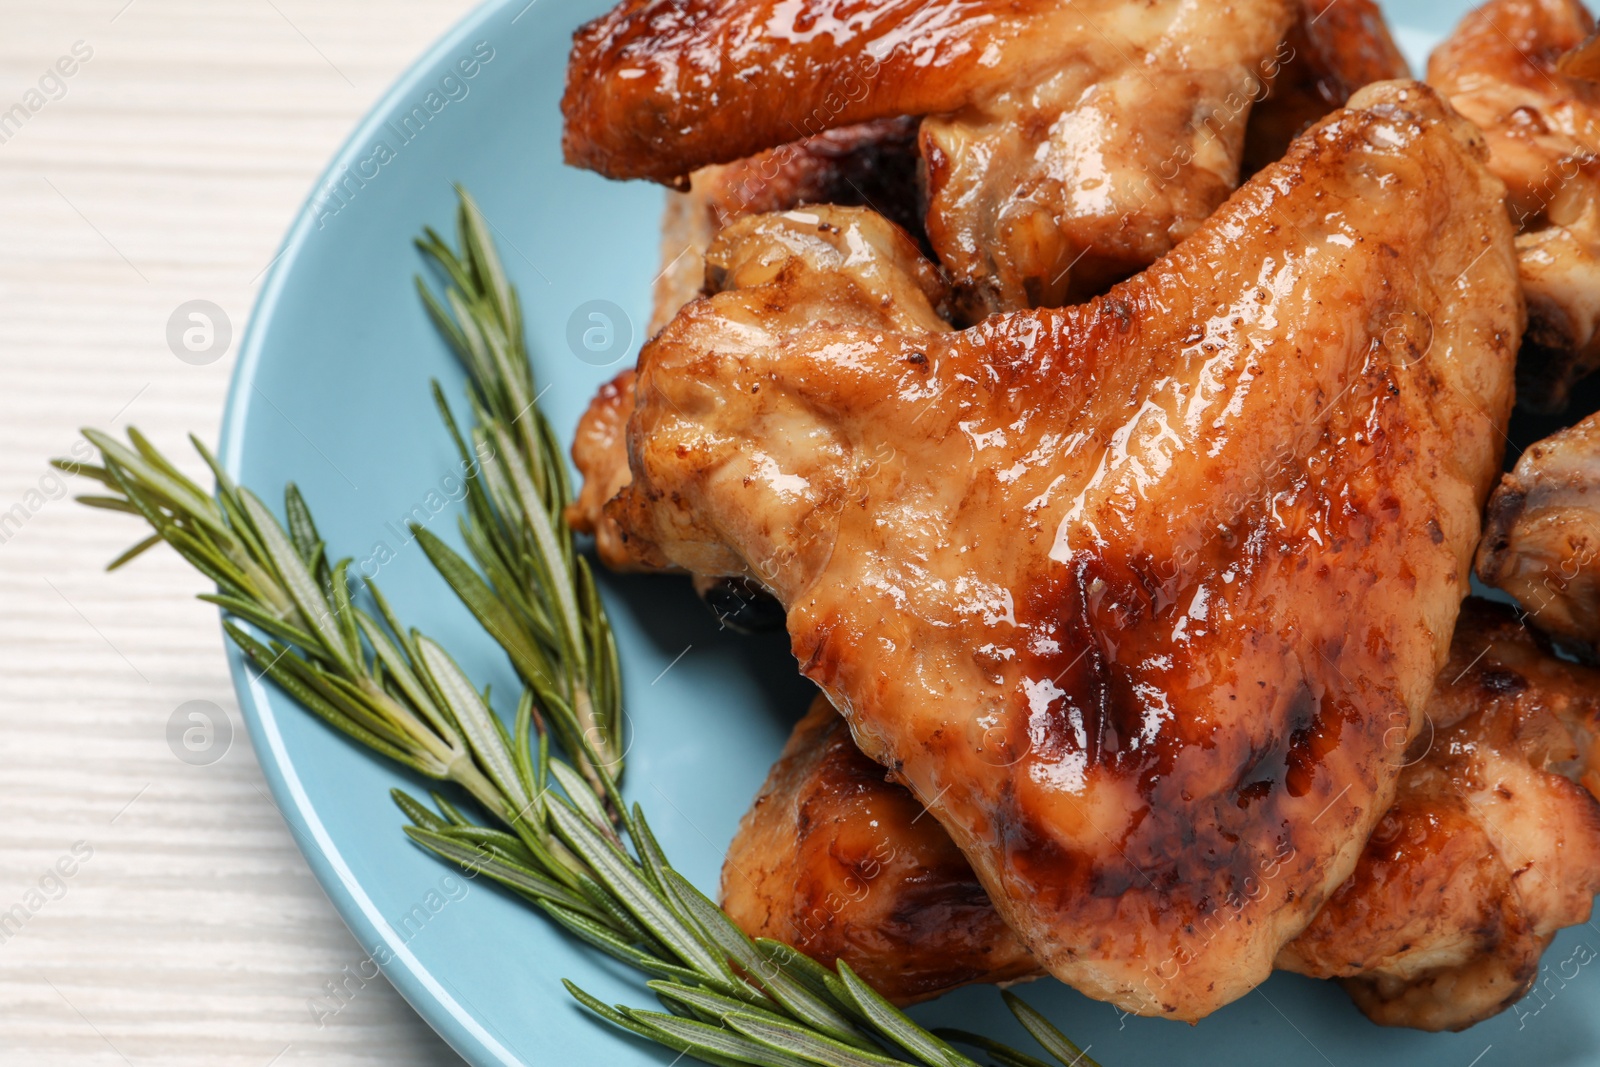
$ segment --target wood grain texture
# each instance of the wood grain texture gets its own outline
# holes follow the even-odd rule
[[[364,956],[314,881],[269,798],[233,701],[215,613],[191,599],[203,584],[168,553],[155,552],[112,578],[100,568],[137,536],[133,521],[72,506],[44,462],[73,450],[79,425],[137,425],[173,451],[190,429],[214,441],[234,353],[206,367],[184,364],[166,346],[166,322],[179,303],[203,297],[226,309],[237,340],[263,272],[314,178],[352,125],[410,60],[472,5],[456,0],[0,0],[0,116],[80,41],[94,54],[0,148],[0,1065],[444,1065],[460,1062],[381,979],[356,989],[342,1012],[319,1021],[308,1005]],[[166,743],[168,719],[188,700],[214,701],[232,718],[235,739],[225,757],[210,766],[188,766]],[[4,915],[20,906],[27,921],[14,932]],[[71,878],[47,874],[65,856]]]

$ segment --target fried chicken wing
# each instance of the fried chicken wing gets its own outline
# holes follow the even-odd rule
[[[1428,80],[1486,134],[1492,170],[1507,183],[1509,205],[1519,226],[1518,255],[1530,315],[1516,382],[1519,403],[1532,410],[1550,412],[1565,408],[1572,384],[1600,365],[1600,153],[1600,83],[1562,72],[1559,60],[1594,30],[1594,19],[1578,0],[1494,0],[1471,13],[1430,58]]]
[[[1505,605],[1472,598],[1464,606],[1447,663],[1428,706],[1430,728],[1414,743],[1396,800],[1371,837],[1355,876],[1339,888],[1307,930],[1280,955],[1278,965],[1318,977],[1339,977],[1360,1008],[1376,1022],[1431,1030],[1460,1029],[1504,1010],[1528,992],[1537,976],[1541,954],[1559,929],[1587,921],[1600,883],[1600,697],[1600,673],[1557,658]]]
[[[1251,989],[1352,867],[1396,784],[1393,739],[1410,737],[1445,653],[1499,449],[1521,316],[1502,186],[1482,167],[1478,137],[1423,85],[1385,82],[1309,132],[1156,266],[1086,306],[1003,315],[955,332],[939,317],[940,279],[902,231],[859,209],[823,209],[743,219],[722,232],[709,255],[716,295],[689,305],[643,350],[628,441],[633,482],[606,508],[637,551],[694,572],[756,578],[784,603],[796,657],[843,711],[861,748],[900,777],[954,837],[1008,922],[1047,969],[1080,990],[1139,1012],[1193,1020]]]
[[[724,909],[749,934],[782,941],[829,965],[842,956],[878,991],[900,1003],[915,1002],[971,982],[1006,982],[1042,973],[1030,954],[1001,919],[968,862],[936,820],[904,788],[886,782],[884,769],[862,755],[827,699],[820,695],[792,734],[729,850],[721,878]]]
[[[1505,1009],[1526,993],[1538,972],[1539,958],[1557,929],[1586,921],[1600,880],[1600,777],[1600,673],[1556,658],[1502,605],[1470,598],[1457,624],[1451,655],[1427,706],[1428,728],[1405,757],[1397,798],[1370,838],[1352,877],[1335,892],[1305,932],[1278,955],[1278,966],[1315,977],[1342,979],[1362,1010],[1379,1023],[1435,1030],[1462,1028]],[[820,704],[800,723],[731,845],[723,873],[723,904],[747,933],[788,941],[828,965],[841,957],[892,998],[908,1003],[971,982],[1007,982],[1041,972],[1015,935],[974,896],[978,882],[949,836],[931,831],[920,805],[852,744],[842,719]]]
[[[1540,630],[1591,649],[1600,648],[1600,417],[1598,413],[1530,447],[1496,489],[1488,508],[1488,528],[1476,562],[1479,579],[1512,595]]]
[[[920,233],[916,176],[916,121],[889,119],[833,130],[726,165],[712,165],[695,172],[689,192],[670,192],[663,219],[661,269],[654,286],[650,335],[659,332],[685,304],[701,295],[705,286],[705,251],[718,231],[740,217],[819,203],[868,206],[914,234]],[[606,567],[624,572],[652,569],[630,552],[614,521],[602,515],[602,508],[630,479],[623,429],[634,404],[634,371],[629,368],[599,389],[578,423],[571,454],[581,477],[581,490],[565,514],[574,531],[594,535],[597,554]],[[709,601],[729,588],[718,584],[702,590]],[[757,603],[742,590],[736,595],[751,604]]]
[[[1278,69],[1294,0],[1238,0],[1224,11],[1198,0],[1157,0],[1137,6],[1110,0],[1025,0],[1017,2],[896,0],[871,5],[854,0],[692,0],[688,3],[627,0],[577,33],[564,102],[566,159],[612,177],[681,182],[698,167],[740,159],[836,127],[889,117],[926,116],[920,132],[928,199],[926,231],[941,261],[953,274],[968,318],[1007,308],[1055,304],[1090,293],[1149,263],[1196,227],[1236,186],[1246,118]]]

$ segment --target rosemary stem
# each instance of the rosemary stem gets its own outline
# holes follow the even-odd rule
[[[612,753],[613,743],[595,717],[593,701],[586,685],[579,678],[574,685],[572,706],[581,736],[594,742],[595,749],[609,757]],[[605,784],[598,770],[584,753],[576,761],[580,772],[598,795],[606,798]],[[619,817],[621,813],[613,812],[613,818]]]
[[[448,777],[459,784],[470,793],[493,815],[507,826],[512,826],[517,815],[508,808],[500,791],[487,777],[480,772],[468,751],[457,754],[446,764]]]
[[[363,676],[358,681],[358,685],[395,725],[403,730],[442,764],[447,766],[462,757],[463,749],[440,737],[414,714],[394,700],[387,691],[369,676]]]

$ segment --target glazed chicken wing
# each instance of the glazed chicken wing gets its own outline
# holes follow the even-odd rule
[[[1587,921],[1600,879],[1600,672],[1559,659],[1504,605],[1471,598],[1464,606],[1447,663],[1428,706],[1428,728],[1413,744],[1395,801],[1371,837],[1355,875],[1334,894],[1309,928],[1278,957],[1280,966],[1316,977],[1340,977],[1358,1006],[1377,1023],[1432,1029],[1459,1029],[1504,1010],[1526,993],[1537,977],[1540,957],[1557,930]]]
[[[1591,650],[1600,648],[1600,417],[1598,413],[1530,447],[1496,489],[1489,506],[1488,528],[1476,562],[1479,579],[1514,596],[1538,629]]]
[[[1307,930],[1279,954],[1278,966],[1315,977],[1339,978],[1374,1022],[1430,1029],[1459,1029],[1509,1007],[1536,979],[1540,956],[1557,929],[1587,920],[1600,874],[1600,748],[1600,673],[1555,658],[1502,604],[1469,599],[1427,710],[1428,727],[1405,758],[1396,801],[1378,825],[1351,878],[1336,891]],[[723,905],[748,934],[786,940],[829,966],[841,957],[888,996],[907,1003],[971,982],[1006,982],[1041,973],[1018,939],[991,910],[964,858],[909,794],[855,748],[841,718],[821,702],[798,726],[731,845],[723,872]]]
[[[645,177],[680,183],[699,167],[738,159],[836,127],[898,116],[926,116],[920,133],[928,203],[926,229],[933,248],[954,277],[969,319],[992,310],[1054,304],[1095,291],[1154,260],[1199,224],[1235,188],[1247,116],[1280,66],[1293,0],[1240,0],[1224,10],[1200,0],[1158,0],[1135,6],[1112,0],[1026,0],[1022,3],[828,0],[627,1],[578,32],[569,68],[564,145],[568,161],[619,178]]]
[[[1155,267],[1086,306],[998,316],[956,332],[936,313],[944,286],[902,231],[859,209],[816,209],[740,220],[720,235],[708,258],[717,295],[691,304],[642,353],[629,441],[632,482],[607,508],[637,553],[696,572],[756,578],[784,604],[796,657],[843,711],[861,748],[903,780],[955,839],[1006,918],[1044,967],[1085,992],[1143,1013],[1194,1020],[1252,988],[1351,868],[1395,786],[1394,740],[1409,738],[1445,653],[1498,452],[1521,317],[1502,187],[1481,165],[1477,135],[1422,85],[1385,82],[1312,131]]]
[[[1173,70],[1214,71],[1236,66],[1246,73],[1275,53],[1292,19],[1289,5],[1251,0],[1224,10],[1192,0],[1158,0],[1134,7],[1110,1],[1023,0],[1007,4],[984,0],[895,0],[871,4],[854,0],[624,0],[611,12],[578,29],[563,104],[566,161],[615,178],[646,178],[674,184],[707,164],[730,162],[837,127],[897,116],[950,115],[1075,70],[1107,80],[1144,66],[1153,79]]]
[[[1494,0],[1470,14],[1429,60],[1429,82],[1445,94],[1455,108],[1484,131],[1490,151],[1490,168],[1508,184],[1508,203],[1520,229],[1516,244],[1530,318],[1518,370],[1518,402],[1531,410],[1551,412],[1565,408],[1572,384],[1600,366],[1600,149],[1600,82],[1563,74],[1558,61],[1594,29],[1594,19],[1578,0]]]
[[[699,294],[703,283],[703,253],[716,231],[739,216],[817,203],[870,206],[915,234],[922,234],[921,203],[928,197],[917,181],[917,121],[905,116],[834,129],[730,163],[709,165],[693,172],[688,192],[669,195],[654,312],[648,334],[657,333],[683,304]],[[1282,156],[1295,135],[1345,102],[1356,89],[1375,81],[1407,76],[1408,70],[1373,0],[1298,0],[1289,34],[1262,68],[1263,78],[1247,80],[1212,113],[1191,115],[1206,142],[1244,125],[1244,164],[1250,173]],[[990,125],[973,151],[989,160],[1004,161],[995,148],[1016,128],[1023,144],[1069,108],[1057,107],[1046,116],[1012,114],[1007,121]],[[1106,143],[1131,139],[1134,125],[1153,143],[1162,135],[1138,100],[1124,100],[1095,134]],[[1146,172],[1141,205],[1179,178],[1195,148],[1186,130],[1183,138],[1167,146],[1160,167]],[[1167,247],[1165,243],[1113,253],[1114,243],[1124,240],[1108,229],[1087,255],[1118,262],[1117,277],[1144,266]],[[1092,196],[1056,205],[1056,222],[1080,228],[1076,216],[1101,210]],[[1074,290],[1090,296],[1097,283],[1117,280],[1104,269],[1092,273],[1081,269]],[[1005,166],[983,179],[997,196],[1011,196],[1005,185]],[[928,221],[943,232],[952,227],[941,208]],[[1023,199],[1037,199],[1036,182],[1021,180]],[[1219,142],[1232,152],[1232,133]]]
[[[821,695],[792,734],[729,850],[722,872],[723,906],[747,933],[785,942],[828,965],[842,957],[878,991],[902,1004],[924,999],[970,982],[1006,982],[1043,973],[1026,949],[1001,919],[968,862],[941,827],[905,789],[887,782],[884,769],[861,754],[843,721]]]

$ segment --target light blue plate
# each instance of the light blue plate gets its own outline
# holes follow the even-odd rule
[[[567,344],[568,319],[587,301],[608,300],[627,310],[636,351],[656,268],[660,190],[645,184],[615,184],[561,165],[558,106],[571,31],[609,0],[534,4],[511,0],[487,3],[421,58],[348,141],[293,228],[251,320],[228,403],[222,456],[234,476],[270,499],[292,478],[304,489],[333,553],[367,561],[403,617],[445,642],[472,676],[504,697],[518,690],[508,664],[404,536],[406,520],[430,516],[432,530],[455,540],[455,505],[433,513],[450,491],[455,457],[429,398],[430,377],[461,397],[461,376],[424,316],[411,284],[422,263],[410,243],[422,225],[453,227],[454,181],[472,190],[497,231],[507,268],[523,294],[543,403],[559,430],[569,432],[597,384],[615,372],[578,359]],[[263,769],[309,863],[351,929],[413,1006],[472,1064],[670,1064],[675,1056],[611,1030],[579,1009],[559,984],[567,976],[605,1000],[651,1004],[637,977],[559,933],[542,917],[491,885],[469,882],[407,842],[387,792],[396,784],[420,792],[424,785],[360,750],[255,678],[234,654],[235,683]],[[706,891],[716,890],[722,851],[809,695],[781,639],[752,640],[720,632],[681,579],[604,579],[622,651],[632,731],[626,792],[644,805],[674,863]],[[1596,975],[1569,962],[1582,942],[1600,945],[1593,927],[1564,933],[1547,955],[1543,997],[1459,1036],[1384,1030],[1367,1023],[1336,986],[1284,975],[1196,1027],[1127,1017],[1050,981],[1029,986],[1027,996],[1108,1067],[1137,1064],[1372,1063],[1490,1067],[1499,1063],[1600,1064]],[[920,1018],[1026,1042],[991,989],[971,989],[917,1009]],[[1460,3],[1398,0],[1388,8],[1415,63],[1465,8]]]

